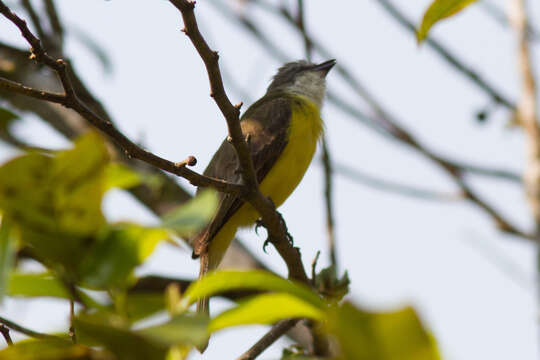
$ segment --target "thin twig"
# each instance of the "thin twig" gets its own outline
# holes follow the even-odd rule
[[[528,23],[528,19],[525,0],[511,0],[510,7],[511,12],[509,17],[514,28],[518,41],[518,51],[519,71],[521,76],[522,86],[520,100],[518,104],[516,116],[525,133],[527,142],[527,163],[524,175],[524,181],[526,190],[526,194],[535,222],[536,227],[535,236],[536,241],[540,244],[540,126],[538,122],[538,106],[536,98],[536,82],[531,57],[532,55],[529,46],[529,40],[527,35]]]
[[[426,147],[392,115],[370,94],[365,87],[348,72],[343,69],[340,73],[362,99],[367,102],[375,114],[374,118],[368,116],[370,125],[377,124],[369,127],[374,128],[395,140],[409,146],[418,152],[424,157],[434,162],[451,177],[455,184],[459,186],[466,199],[473,203],[491,217],[497,227],[500,231],[526,239],[532,240],[533,236],[520,230],[494,208],[474,193],[471,187],[465,182],[463,169],[459,168],[456,163],[442,157]],[[475,73],[465,66],[449,53],[445,53],[442,48],[442,53],[448,55],[448,60],[452,62],[467,74],[489,93],[498,102],[503,104],[512,109],[514,105],[492,88]],[[395,13],[406,25],[408,20],[400,13],[386,0],[377,0]],[[282,8],[278,11],[287,18],[294,18]],[[249,29],[251,34],[262,33],[257,29]],[[272,44],[271,54],[275,54],[276,46]],[[440,46],[435,42],[431,41],[433,47]],[[317,49],[317,43],[312,41],[315,49]],[[267,38],[263,44],[271,43]],[[360,120],[365,121],[365,117],[361,115]],[[412,23],[407,23],[414,28]],[[238,22],[243,25],[242,21]],[[374,123],[369,120],[374,120]]]
[[[4,325],[10,329],[21,333],[33,338],[52,339],[62,339],[60,337],[43,333],[40,333],[29,329],[15,323],[5,318],[1,317],[0,318],[0,324]]]
[[[485,79],[477,72],[467,65],[456,55],[440,42],[429,35],[425,42],[425,43],[444,59],[449,64],[456,70],[470,80],[481,89],[485,91],[496,102],[506,107],[511,110],[515,109],[516,106],[514,102],[504,95]],[[388,0],[376,0],[383,8],[390,15],[401,25],[406,29],[414,36],[416,36],[416,28],[413,21],[412,21]]]
[[[91,124],[113,139],[125,152],[128,157],[137,158],[161,169],[187,179],[196,186],[210,186],[223,192],[241,195],[244,190],[244,186],[200,175],[188,169],[184,166],[165,159],[143,149],[130,140],[113,125],[110,121],[102,119],[78,99],[68,74],[68,64],[60,59],[56,60],[49,56],[42,47],[39,39],[33,35],[23,20],[14,13],[0,0],[0,12],[8,19],[18,27],[22,35],[32,47],[32,57],[54,70],[58,75],[66,94],[61,95],[49,93],[24,86],[2,78],[0,80],[0,87],[22,94],[40,99],[58,103],[74,110]]]
[[[295,326],[301,319],[286,319],[288,320],[283,320],[274,325],[268,333],[267,333],[248,350],[243,354],[236,360],[253,360],[258,356],[278,339],[287,332]]]
[[[333,201],[332,192],[332,178],[333,174],[332,169],[331,158],[327,144],[326,136],[323,133],[322,142],[322,159],[324,170],[324,192],[326,216],[329,256],[331,264],[335,275],[337,272],[336,242],[334,227],[334,221],[332,201]],[[296,26],[303,38],[305,51],[305,56],[308,61],[312,62],[312,53],[313,47],[308,34],[304,16],[305,12],[303,0],[297,0],[297,7]],[[312,335],[313,343],[313,354],[319,356],[330,356],[328,342],[328,338],[318,330],[317,332],[317,326],[309,326]],[[315,278],[312,276],[311,283],[315,283]]]
[[[39,17],[32,4],[30,0],[21,0],[21,3],[24,8],[28,14],[35,28],[38,35],[41,39],[46,39],[47,36],[44,30]]]
[[[60,41],[62,41],[64,36],[64,31],[62,23],[61,23],[59,15],[53,0],[44,0],[45,8],[47,15],[49,19],[49,22],[54,33],[59,37]]]
[[[10,335],[9,331],[10,331],[8,327],[7,328],[4,324],[0,324],[0,332],[8,345],[9,346],[13,345],[13,342]]]
[[[189,36],[204,62],[210,79],[211,94],[227,121],[229,129],[229,137],[236,150],[242,170],[244,184],[236,184],[200,175],[186,168],[185,164],[171,162],[141,148],[130,140],[122,133],[108,120],[104,120],[78,99],[69,75],[68,63],[60,59],[55,60],[45,52],[38,38],[33,35],[24,21],[14,13],[0,0],[0,11],[4,16],[18,27],[22,35],[32,47],[32,58],[54,70],[58,74],[65,93],[59,103],[74,110],[94,126],[112,138],[125,152],[130,157],[139,159],[164,170],[185,178],[195,185],[200,186],[210,186],[220,191],[237,195],[249,202],[259,211],[268,230],[270,238],[289,268],[289,276],[303,282],[308,283],[308,279],[302,264],[298,248],[292,247],[288,241],[287,232],[283,219],[276,211],[272,201],[259,192],[251,157],[241,131],[239,121],[239,106],[233,106],[225,93],[219,69],[217,52],[211,50],[198,30],[197,24],[194,14],[194,3],[184,0],[170,0],[172,4],[181,11],[186,27],[185,33]],[[35,95],[37,90],[26,92]]]
[[[333,212],[333,199],[332,195],[333,189],[333,181],[332,183],[333,171],[331,157],[328,146],[326,136],[323,135],[321,148],[322,152],[322,156],[321,160],[323,165],[324,173],[324,192],[327,234],[330,263],[337,273],[336,241],[335,232],[335,224]],[[303,39],[306,59],[312,61],[313,45],[311,39],[308,33],[305,18],[304,0],[297,0],[297,12],[295,24]]]
[[[505,12],[494,3],[491,1],[484,0],[479,2],[479,4],[483,10],[497,22],[500,26],[507,28],[512,26]],[[540,35],[539,31],[530,24],[528,24],[527,29],[527,35],[530,41],[536,41],[540,40]]]
[[[415,199],[438,201],[453,201],[465,198],[462,194],[456,193],[447,193],[424,189],[419,187],[411,186],[379,178],[341,163],[335,163],[335,172],[340,175],[357,183],[382,191],[394,193],[403,196],[417,198]]]
[[[74,323],[75,317],[75,301],[72,299],[70,299],[70,313],[69,318],[70,324],[69,331],[69,335],[73,343],[75,344],[77,343],[77,339],[75,331]]]
[[[329,151],[327,147],[327,143],[326,138],[323,138],[322,145],[322,162],[324,170],[324,181],[325,183],[324,194],[326,209],[326,222],[328,241],[329,254],[330,262],[336,274],[338,270],[338,265],[336,251],[336,247],[335,224],[333,208],[333,173],[334,173]]]

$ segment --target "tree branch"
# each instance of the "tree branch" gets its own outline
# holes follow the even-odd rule
[[[225,118],[228,126],[229,135],[228,139],[233,145],[239,160],[242,177],[245,187],[243,198],[252,204],[261,216],[269,234],[271,241],[287,264],[290,277],[305,283],[310,284],[301,260],[299,249],[294,247],[289,243],[287,230],[284,221],[276,211],[273,202],[259,191],[258,184],[251,156],[241,130],[239,118],[241,104],[233,106],[225,93],[218,62],[218,53],[210,48],[200,33],[194,13],[195,3],[185,0],[169,0],[182,14],[185,27],[183,30],[189,38],[205,64],[209,79],[211,92],[210,94],[218,106]]]
[[[49,93],[23,86],[2,78],[0,84],[2,88],[10,88],[18,93],[61,104],[74,110],[94,126],[110,137],[123,149],[128,157],[137,158],[161,169],[187,179],[193,184],[199,186],[210,186],[220,191],[230,193],[239,194],[243,193],[243,186],[200,175],[186,168],[183,163],[175,163],[160,157],[141,148],[130,140],[109,121],[103,119],[95,113],[78,99],[68,73],[68,66],[66,62],[60,59],[56,60],[49,56],[42,47],[39,39],[32,34],[25,22],[9,9],[4,3],[0,0],[0,12],[18,27],[22,35],[32,47],[32,57],[49,67],[57,73],[66,94],[61,95]]]
[[[34,338],[51,339],[63,339],[60,337],[43,333],[41,333],[28,329],[9,320],[5,318],[1,317],[0,318],[0,324],[2,324],[8,328]]]
[[[459,186],[461,191],[467,199],[485,212],[495,223],[498,229],[506,233],[518,236],[528,240],[532,239],[531,235],[520,230],[491,206],[474,193],[472,189],[464,180],[464,171],[458,166],[459,164],[441,157],[420,143],[418,139],[401,125],[399,121],[384,108],[351,73],[337,64],[338,71],[363,100],[367,102],[374,112],[374,117],[366,116],[360,112],[351,112],[352,108],[346,108],[348,113],[354,115],[359,114],[358,119],[384,135],[409,146],[414,149],[424,157],[432,161],[436,164],[451,177],[455,184]],[[442,53],[448,55],[448,60],[457,65],[483,88],[494,97],[496,101],[502,103],[512,110],[515,106],[491,87],[476,74],[465,66],[450,54],[443,51]],[[414,26],[405,18],[386,0],[378,0],[388,9],[393,10],[395,15],[405,24],[409,24],[414,30]],[[280,50],[265,37],[262,45],[270,44],[271,49],[270,53],[275,56]],[[247,29],[259,39],[262,34],[252,22]],[[279,12],[287,19],[294,19],[286,8],[280,8]],[[237,16],[240,24],[245,26],[242,16]],[[494,172],[484,172],[484,175],[499,175]],[[317,44],[312,38],[313,49],[318,49]],[[431,41],[432,47],[439,44]],[[219,2],[212,2],[212,4],[219,4]],[[266,9],[272,5],[265,5]]]
[[[262,338],[243,354],[236,360],[253,360],[283,335],[295,326],[301,319],[287,319],[279,322],[273,326],[269,332],[265,334]]]
[[[8,345],[9,346],[13,345],[13,342],[10,335],[9,331],[10,331],[8,327],[7,327],[3,324],[1,324],[0,327],[0,332]]]
[[[540,245],[540,130],[538,108],[536,96],[536,82],[532,63],[531,59],[532,55],[529,46],[528,30],[529,26],[525,0],[511,0],[510,6],[511,12],[509,17],[514,28],[518,41],[518,50],[519,70],[521,77],[522,84],[521,95],[516,112],[516,116],[525,133],[527,141],[527,163],[524,178],[527,199],[535,221],[535,239]]]
[[[32,34],[23,20],[14,13],[0,0],[0,11],[4,16],[18,27],[22,35],[32,47],[32,58],[54,70],[58,74],[65,93],[59,103],[74,110],[94,126],[113,139],[125,152],[127,156],[139,159],[166,171],[188,179],[194,186],[210,186],[222,192],[236,194],[252,204],[260,213],[268,230],[272,242],[287,264],[289,271],[289,276],[308,284],[308,279],[302,264],[298,249],[291,246],[288,242],[286,227],[282,219],[277,213],[271,200],[262,195],[259,191],[250,155],[242,135],[239,122],[239,106],[232,106],[225,93],[219,70],[217,52],[211,51],[198,30],[193,11],[195,5],[189,1],[181,0],[170,1],[182,12],[186,25],[186,31],[205,63],[211,82],[212,95],[226,119],[229,127],[230,137],[239,157],[245,185],[228,183],[222,180],[203,176],[186,168],[184,163],[175,163],[160,157],[141,148],[131,141],[108,120],[104,120],[79,100],[76,94],[69,75],[68,63],[60,59],[56,60],[47,54],[41,45],[40,40]],[[35,95],[39,90],[24,90]],[[15,86],[19,91],[21,87]]]
[[[446,62],[488,94],[495,102],[500,104],[511,110],[515,109],[515,103],[500,92],[492,85],[487,82],[482,76],[462,61],[440,42],[429,36],[424,42],[443,58]],[[376,0],[383,8],[390,15],[401,25],[406,29],[414,36],[416,36],[416,28],[413,22],[409,19],[397,8],[388,0]]]

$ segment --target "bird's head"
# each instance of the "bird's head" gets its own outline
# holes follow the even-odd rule
[[[268,88],[267,93],[278,91],[282,91],[305,96],[320,106],[324,97],[326,85],[326,76],[331,68],[335,65],[336,60],[332,59],[319,64],[313,64],[303,60],[287,63],[280,68]]]

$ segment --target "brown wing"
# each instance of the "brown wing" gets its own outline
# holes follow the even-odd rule
[[[287,144],[287,135],[291,114],[291,103],[287,98],[276,96],[271,99],[259,100],[248,109],[241,120],[242,131],[247,140],[249,149],[252,157],[258,181],[261,182],[272,167]],[[212,222],[196,237],[192,241],[194,259],[205,252],[211,240],[226,222],[243,204],[243,200],[233,195],[221,193],[219,208]],[[233,146],[225,140],[213,157],[205,171],[204,175],[223,179],[230,182],[239,183],[241,179],[238,160]]]

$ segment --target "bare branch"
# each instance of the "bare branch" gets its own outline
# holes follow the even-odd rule
[[[32,53],[36,60],[53,69],[58,75],[66,94],[59,96],[29,88],[3,79],[0,83],[3,88],[10,87],[19,93],[43,99],[52,100],[74,110],[94,126],[112,138],[125,152],[128,157],[139,159],[166,171],[188,179],[193,184],[199,186],[210,186],[222,192],[241,194],[243,190],[243,185],[228,183],[222,180],[202,176],[180,165],[160,157],[141,148],[130,140],[109,121],[103,119],[95,113],[78,99],[68,74],[68,66],[66,62],[60,59],[56,60],[49,56],[42,47],[39,39],[34,36],[28,28],[25,21],[20,18],[7,7],[4,3],[0,0],[0,12],[20,29],[22,35],[32,47]]]
[[[47,101],[60,104],[64,104],[66,101],[65,95],[61,94],[53,93],[40,90],[32,88],[10,80],[0,77],[0,89],[2,89],[23,95],[35,98],[41,100]]]
[[[233,106],[225,92],[218,62],[218,53],[210,48],[199,31],[194,12],[195,3],[185,0],[169,0],[182,14],[185,27],[184,31],[189,38],[204,62],[209,78],[211,95],[224,116],[228,126],[230,141],[234,147],[239,160],[243,181],[245,185],[243,197],[255,207],[261,216],[269,234],[271,241],[287,264],[289,272],[289,276],[305,283],[309,283],[305,270],[301,261],[299,249],[292,246],[289,242],[285,224],[282,218],[276,211],[272,201],[260,193],[251,156],[241,130],[239,119],[239,106]]]
[[[44,0],[45,8],[52,29],[54,33],[58,36],[60,40],[62,40],[64,35],[64,30],[54,3],[54,0]]]
[[[7,328],[4,324],[0,324],[0,332],[8,345],[9,346],[13,345],[13,342],[10,335],[9,331],[10,331],[8,327]]]
[[[10,329],[21,333],[33,338],[52,339],[63,339],[60,337],[56,336],[37,332],[24,327],[15,323],[14,322],[2,317],[0,317],[0,324],[2,324]]]
[[[175,163],[162,158],[139,147],[118,130],[111,122],[100,117],[78,99],[69,75],[68,63],[60,59],[56,60],[49,56],[42,47],[39,39],[32,34],[25,22],[14,13],[0,0],[0,12],[8,19],[18,27],[22,35],[32,47],[32,57],[54,70],[58,75],[65,92],[61,104],[74,110],[94,126],[112,138],[125,152],[128,156],[142,160],[161,169],[186,178],[194,185],[201,186],[210,186],[222,192],[236,194],[252,204],[260,213],[269,232],[269,236],[276,248],[287,264],[289,271],[289,276],[303,282],[309,283],[300,258],[299,250],[289,244],[285,225],[282,219],[277,213],[271,200],[262,195],[258,190],[258,186],[253,168],[252,160],[241,132],[239,121],[239,107],[232,106],[225,93],[219,70],[217,53],[211,50],[198,30],[193,11],[194,4],[185,0],[170,1],[182,12],[186,25],[186,31],[205,63],[211,82],[212,95],[227,120],[231,140],[238,154],[246,185],[229,183],[222,180],[203,176],[187,169],[183,163]],[[28,90],[32,95],[37,92]],[[20,87],[14,86],[22,92]]]
[[[253,360],[258,356],[278,339],[287,332],[295,326],[301,319],[286,319],[288,320],[283,320],[274,325],[269,332],[265,334],[262,338],[247,351],[239,357],[238,356],[237,360]]]
[[[335,169],[336,173],[358,183],[381,191],[389,192],[404,196],[425,200],[444,201],[454,201],[464,198],[463,194],[455,193],[445,193],[402,184],[373,176],[364,172],[341,163],[335,163]]]
[[[397,141],[405,144],[416,150],[424,157],[432,161],[445,171],[460,188],[465,197],[489,215],[500,231],[527,239],[532,239],[531,235],[520,230],[488,204],[474,193],[464,180],[464,173],[457,163],[444,158],[427,148],[411,133],[403,127],[397,119],[384,108],[350,72],[343,68],[339,72],[363,100],[367,102],[375,113],[375,117],[367,116],[360,112],[359,118],[364,123],[369,124],[371,128]],[[512,110],[514,105],[485,83],[478,75],[466,67],[449,53],[441,52],[449,56],[448,60],[455,63],[482,87],[491,94],[497,102],[504,104]],[[378,0],[388,9],[392,10],[399,18],[414,29],[414,25],[405,18],[386,0]],[[294,19],[287,9],[280,8],[278,12],[282,14],[288,19]],[[276,54],[276,46],[266,39],[263,45],[270,43],[272,48],[271,54]],[[248,29],[252,33],[262,33],[257,29]],[[311,40],[314,49],[318,49],[316,41]],[[348,114],[354,114],[353,108],[347,108]],[[485,175],[495,175],[496,173],[484,172]],[[239,16],[239,24],[245,25]],[[439,44],[431,41],[433,47]]]
[[[21,0],[21,3],[24,8],[28,14],[35,28],[37,33],[40,38],[44,39],[46,38],[46,34],[41,24],[41,21],[30,0]]]
[[[326,222],[328,242],[330,262],[337,274],[337,267],[338,265],[336,251],[336,247],[335,224],[333,208],[333,182],[332,180],[334,171],[328,148],[326,138],[323,138],[322,145],[322,161],[323,165],[325,186],[324,191],[326,210]]]
[[[462,74],[487,93],[495,102],[500,104],[511,110],[515,109],[516,106],[514,102],[500,92],[477,72],[467,65],[440,42],[429,36],[424,42],[437,53],[449,64],[456,70]],[[401,25],[406,29],[414,36],[416,36],[416,28],[413,22],[409,19],[397,8],[388,0],[376,0],[383,8],[390,15]]]
[[[509,17],[513,25],[518,41],[518,49],[519,71],[521,76],[522,84],[521,96],[517,109],[516,116],[520,124],[524,129],[527,141],[527,164],[524,176],[524,180],[526,191],[526,195],[536,224],[535,240],[540,243],[540,126],[538,122],[539,119],[535,76],[531,59],[532,55],[529,46],[528,30],[529,26],[525,0],[510,0],[510,5],[511,12]]]

